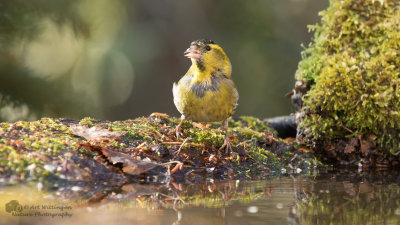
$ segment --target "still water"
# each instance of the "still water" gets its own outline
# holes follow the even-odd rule
[[[165,184],[144,184],[134,183],[119,187],[100,188],[80,186],[65,187],[50,191],[38,191],[42,186],[26,187],[1,187],[0,192],[0,224],[18,224],[120,224],[169,224],[174,225],[181,224],[198,225],[227,224],[237,225],[248,224],[352,224],[400,224],[400,202],[399,173],[395,171],[385,171],[351,172],[344,170],[335,172],[319,172],[313,175],[288,175],[249,181],[230,180],[226,181],[216,181],[209,178],[193,183],[178,183],[171,181]],[[11,212],[12,205],[5,205],[13,200],[17,200],[20,207]]]

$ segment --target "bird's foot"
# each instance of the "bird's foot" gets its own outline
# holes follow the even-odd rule
[[[177,127],[175,128],[169,132],[168,131],[168,135],[173,135],[175,132],[176,138],[177,139],[179,139],[181,136],[182,134],[183,136],[182,129],[181,127]]]
[[[232,145],[228,136],[225,136],[224,138],[224,142],[222,146],[221,146],[219,150],[223,150],[225,147],[225,153],[228,153],[232,152]]]
[[[168,135],[173,135],[171,134],[175,132],[176,134],[176,138],[178,139],[180,138],[180,134],[184,135],[182,133],[182,129],[181,127],[185,119],[185,118],[183,115],[179,124],[178,124],[176,128],[169,132]]]
[[[176,128],[172,131],[175,131],[176,135],[176,139],[181,139],[179,138],[183,136],[182,129],[180,126]]]

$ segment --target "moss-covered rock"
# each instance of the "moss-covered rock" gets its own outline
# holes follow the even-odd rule
[[[14,123],[0,123],[0,183],[12,183],[26,180],[41,181],[91,182],[117,185],[131,181],[144,173],[149,177],[162,176],[160,177],[179,176],[189,179],[199,176],[211,176],[215,178],[242,178],[260,176],[264,176],[274,171],[280,173],[282,169],[299,171],[304,169],[313,168],[320,163],[307,150],[301,149],[292,142],[279,139],[269,127],[267,122],[251,117],[242,117],[236,120],[231,120],[229,128],[234,152],[226,153],[218,149],[223,143],[223,132],[219,129],[220,123],[214,123],[206,125],[184,121],[183,126],[183,138],[177,139],[172,131],[176,127],[180,120],[165,114],[155,113],[148,117],[141,117],[133,120],[117,121],[100,121],[90,118],[85,118],[80,121],[65,119],[44,118],[38,121],[29,122],[21,121]]]
[[[298,135],[299,141],[320,150],[326,150],[322,153],[330,158],[354,162],[358,162],[361,157],[363,162],[391,166],[394,157],[400,153],[400,14],[400,2],[396,0],[331,0],[329,8],[321,13],[322,19],[320,23],[309,28],[315,32],[313,41],[302,53],[302,60],[299,64],[296,74],[296,85],[294,99],[302,98],[302,107],[297,116],[299,120]]]

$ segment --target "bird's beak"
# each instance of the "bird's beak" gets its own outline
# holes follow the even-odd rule
[[[197,60],[201,58],[202,56],[202,52],[198,50],[198,46],[194,45],[191,45],[190,48],[189,48],[184,52],[184,56],[188,58],[191,58]]]

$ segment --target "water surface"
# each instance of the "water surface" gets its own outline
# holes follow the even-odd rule
[[[98,224],[187,224],[191,225],[198,224],[230,224],[234,225],[245,224],[253,225],[260,224],[400,224],[400,193],[398,173],[394,171],[350,172],[345,170],[337,172],[320,172],[314,175],[288,175],[252,181],[231,180],[227,181],[215,181],[209,178],[193,183],[179,183],[171,181],[164,184],[145,184],[133,183],[120,187],[110,187],[95,191],[91,187],[79,186],[65,187],[50,191],[37,191],[38,186],[30,187],[23,186],[13,187],[4,187],[0,189],[0,215],[2,224]],[[5,206],[12,200],[17,200],[22,208],[19,212],[6,212]]]

